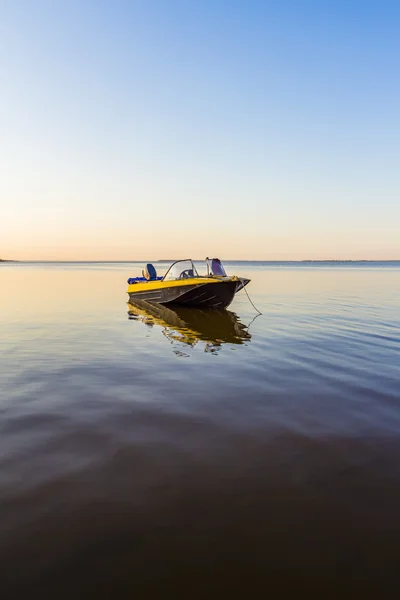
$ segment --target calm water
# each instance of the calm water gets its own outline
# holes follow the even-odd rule
[[[396,597],[400,583],[400,264],[229,264],[227,271],[252,278],[247,290],[263,315],[258,317],[242,291],[226,313],[138,310],[126,304],[126,277],[140,273],[141,264],[0,264],[1,367],[0,372],[0,598],[78,598],[227,597],[255,598],[305,592],[320,597]]]

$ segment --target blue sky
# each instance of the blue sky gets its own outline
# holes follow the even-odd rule
[[[217,255],[227,258],[249,259],[400,258],[400,76],[400,5],[396,2],[226,1],[24,1],[0,2],[0,257],[35,259],[155,259],[161,257]]]

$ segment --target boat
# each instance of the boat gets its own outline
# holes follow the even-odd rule
[[[147,264],[140,277],[129,278],[127,292],[131,301],[142,300],[149,302],[155,302],[162,305],[172,305],[177,304],[192,307],[223,309],[230,305],[236,293],[245,287],[251,281],[246,278],[227,275],[221,261],[217,258],[205,259],[205,274],[200,276],[192,259],[179,260],[172,263],[163,277],[158,276],[154,264]]]
[[[251,337],[247,327],[241,323],[238,316],[230,310],[206,310],[176,305],[167,306],[140,300],[128,302],[128,315],[130,320],[140,321],[149,327],[158,326],[162,327],[164,336],[173,344],[177,343],[192,347],[201,342],[205,343],[204,351],[213,352],[226,343],[240,345],[250,341]]]

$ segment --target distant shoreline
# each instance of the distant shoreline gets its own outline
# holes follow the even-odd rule
[[[382,260],[376,259],[331,259],[315,260],[311,259],[293,260],[263,260],[259,259],[255,260],[249,259],[221,259],[226,263],[243,263],[292,264],[355,264],[364,263],[368,264],[379,263],[400,263],[400,259],[386,259]],[[62,264],[104,264],[149,263],[159,264],[163,263],[171,264],[177,260],[164,259],[154,260],[135,259],[115,260],[31,260],[33,259],[25,260],[0,259],[0,263],[23,263]],[[204,259],[191,259],[195,262],[204,262]]]

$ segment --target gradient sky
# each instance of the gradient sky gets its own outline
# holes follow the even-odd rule
[[[400,259],[400,2],[353,0],[207,1],[173,0],[113,1],[0,0],[0,257],[22,259],[155,260],[161,258],[215,255],[228,259]]]

